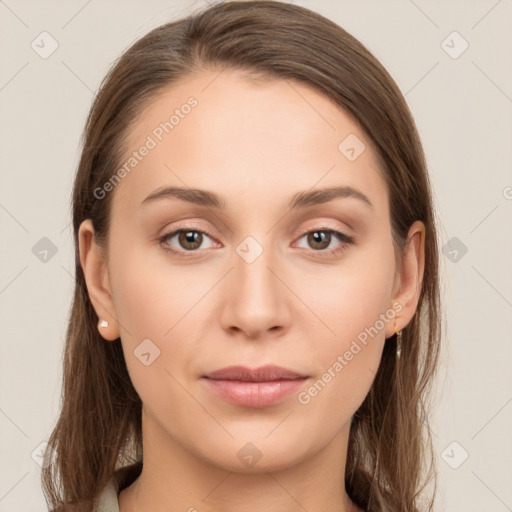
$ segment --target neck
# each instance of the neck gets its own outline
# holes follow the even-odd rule
[[[264,456],[252,467],[243,471],[222,467],[202,458],[164,431],[153,421],[147,420],[143,422],[144,460],[142,472],[136,481],[119,494],[120,512],[166,511],[179,510],[190,512],[261,512],[299,512],[318,510],[329,512],[353,512],[362,510],[352,503],[345,490],[344,477],[349,428],[349,423],[321,449],[300,461],[294,460],[276,467],[265,463]]]

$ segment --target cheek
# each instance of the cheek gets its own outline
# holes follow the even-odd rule
[[[183,374],[193,361],[196,354],[197,332],[212,296],[208,294],[219,278],[209,273],[198,279],[198,271],[194,274],[183,266],[170,264],[164,251],[154,248],[137,248],[118,245],[117,253],[112,255],[112,287],[114,291],[116,315],[121,326],[122,344],[126,362],[133,383],[142,400],[151,402],[155,397],[168,396],[177,382],[171,378],[170,373],[181,381]]]
[[[302,298],[304,303],[319,321],[318,326],[316,320],[313,325],[330,347],[334,347],[338,350],[344,350],[347,343],[358,337],[364,339],[364,333],[376,324],[380,334],[384,336],[384,327],[379,320],[380,315],[391,309],[392,304],[391,299],[395,271],[393,250],[390,241],[383,240],[381,244],[372,243],[372,249],[368,248],[354,250],[337,266],[320,266],[313,272],[301,272],[297,294]]]
[[[340,298],[338,307],[327,319],[335,335],[327,333],[320,342],[315,337],[316,342],[309,345],[308,357],[315,362],[316,373],[309,386],[303,389],[297,396],[299,411],[308,418],[306,426],[311,436],[320,431],[326,432],[328,437],[335,434],[340,425],[346,424],[361,405],[369,391],[379,367],[385,340],[385,324],[379,317],[385,310],[386,294],[377,292],[376,288],[370,288],[366,293],[362,293],[359,287],[360,282],[354,278],[354,282],[347,282],[345,287],[337,290]]]
[[[387,324],[395,320],[395,311],[392,307],[391,297],[394,273],[394,258],[392,247],[383,244],[380,251],[359,253],[357,258],[349,259],[334,273],[327,269],[302,281],[301,290],[311,310],[317,313],[321,322],[310,327],[311,331],[308,337],[312,342],[309,346],[312,360],[317,362],[316,380],[298,396],[298,402],[315,412],[314,418],[330,417],[336,425],[347,421],[362,403],[370,388],[379,366],[385,341],[385,329]],[[318,332],[323,333],[319,341]]]
[[[191,279],[191,273],[186,271],[179,265],[172,265],[167,259],[164,250],[155,247],[117,251],[122,254],[112,266],[114,270],[115,307],[119,320],[129,333],[121,333],[134,342],[140,342],[144,338],[167,339],[171,337],[174,329],[184,318],[197,301],[208,291],[208,283],[201,279]]]

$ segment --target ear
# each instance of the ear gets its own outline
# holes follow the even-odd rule
[[[114,304],[112,298],[111,290],[106,259],[104,257],[103,252],[94,239],[94,228],[91,219],[86,219],[80,224],[78,238],[79,242],[80,262],[84,275],[90,300],[99,318],[98,329],[103,338],[110,341],[116,340],[120,336],[118,324],[116,320]],[[102,327],[101,322],[105,320],[108,322],[108,326]]]
[[[397,272],[394,285],[392,302],[395,306],[396,315],[395,322],[389,322],[386,327],[386,338],[390,337],[403,328],[410,322],[416,310],[421,292],[424,271],[425,249],[425,227],[422,221],[415,221],[410,228],[404,250],[401,268]]]

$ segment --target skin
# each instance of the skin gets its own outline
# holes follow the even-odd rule
[[[119,495],[120,512],[178,510],[241,512],[343,511],[358,510],[345,492],[344,476],[350,420],[369,391],[378,368],[386,339],[407,325],[416,310],[424,265],[424,225],[416,221],[411,227],[401,266],[397,265],[392,242],[387,187],[378,169],[378,156],[370,140],[349,115],[313,88],[280,79],[257,84],[238,71],[201,71],[160,93],[130,128],[127,155],[141,146],[154,128],[193,95],[199,103],[115,188],[107,253],[95,244],[91,220],[83,221],[79,231],[80,255],[90,297],[99,318],[108,320],[109,328],[98,328],[105,340],[121,339],[131,379],[143,403],[144,468],[140,477]],[[255,409],[233,405],[212,394],[200,376],[235,363],[253,367],[273,363],[310,376],[300,390],[308,390],[366,328],[374,325],[380,314],[392,309],[393,304],[401,304],[401,311],[307,404],[298,403],[297,393],[270,407]],[[286,204],[297,191],[348,184],[370,198],[373,208],[355,198],[338,198],[327,203],[290,212]],[[205,189],[225,197],[226,209],[222,211],[167,198],[139,205],[155,189],[171,185]],[[307,233],[333,228],[358,238],[350,245],[332,235],[328,248],[343,248],[338,254],[330,255]],[[347,134],[355,134],[367,147],[352,163],[337,148]],[[186,251],[193,244],[177,237],[159,243],[159,238],[177,228],[194,229],[206,233],[193,251]],[[160,350],[160,356],[146,367],[133,353],[142,340],[149,338]],[[235,251],[247,236],[253,236],[264,252],[250,264]],[[249,468],[236,455],[250,441],[261,453],[261,459]],[[184,254],[180,257],[164,250],[165,243]]]

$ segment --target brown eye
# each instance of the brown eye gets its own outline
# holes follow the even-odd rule
[[[202,242],[203,237],[201,232],[197,231],[179,231],[178,241],[181,247],[187,250],[194,250],[200,247]]]
[[[305,238],[307,246],[306,249],[308,249],[310,253],[316,256],[325,256],[341,254],[349,245],[354,243],[354,238],[338,230],[327,228],[310,231],[305,233],[300,238]],[[334,240],[335,243],[337,239],[338,243],[333,247],[329,247]]]
[[[309,233],[307,239],[310,246],[316,250],[322,250],[326,249],[329,245],[331,240],[331,232],[327,231],[314,231]]]
[[[197,229],[185,228],[181,228],[173,231],[161,237],[159,241],[165,250],[181,255],[185,255],[185,253],[198,253],[205,241],[212,238],[206,233]],[[212,242],[209,247],[214,245]],[[177,239],[174,242],[173,239]],[[208,247],[202,247],[203,248],[209,248]]]

